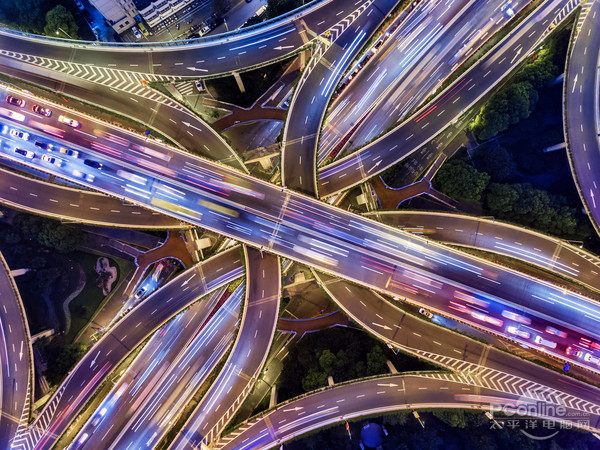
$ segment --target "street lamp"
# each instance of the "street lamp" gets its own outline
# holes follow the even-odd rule
[[[66,35],[71,39],[73,39],[70,35],[59,26],[57,30],[56,29],[56,34],[59,35],[59,30]]]

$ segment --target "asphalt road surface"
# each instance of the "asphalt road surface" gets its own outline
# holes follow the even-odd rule
[[[14,437],[19,425],[26,425],[29,415],[30,404],[33,393],[32,379],[33,369],[32,352],[28,325],[24,320],[26,316],[13,280],[3,256],[0,254],[0,297],[1,301],[0,312],[0,393],[1,400],[0,407],[0,441],[7,445]]]
[[[201,442],[208,445],[218,438],[229,421],[235,414],[256,382],[271,347],[277,324],[281,291],[281,268],[279,258],[251,248],[245,247],[248,286],[242,321],[233,350],[219,376],[212,385],[171,445],[171,449],[199,448]]]
[[[570,150],[569,154],[573,175],[577,184],[580,195],[592,222],[598,231],[600,226],[600,143],[599,105],[600,99],[599,73],[600,67],[600,5],[598,1],[592,1],[585,6],[590,8],[582,27],[577,36],[573,46],[565,80],[567,135]]]

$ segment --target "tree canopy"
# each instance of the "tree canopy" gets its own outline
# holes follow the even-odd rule
[[[474,201],[480,200],[482,194],[489,183],[490,177],[487,173],[477,171],[472,165],[465,161],[460,160],[451,160],[442,166],[438,172],[435,179],[440,186],[440,190],[444,193],[457,200]]]
[[[62,5],[58,5],[46,13],[46,24],[44,28],[44,33],[49,36],[57,36],[63,38],[78,39],[79,37],[78,32],[79,28],[75,21],[73,14]]]

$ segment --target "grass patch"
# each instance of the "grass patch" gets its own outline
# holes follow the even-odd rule
[[[97,286],[96,280],[98,276],[94,269],[99,256],[94,254],[81,252],[76,252],[70,256],[84,269],[86,279],[86,283],[80,294],[69,303],[69,308],[71,316],[71,325],[69,331],[65,336],[65,342],[72,342],[78,334],[88,323],[93,317],[105,298],[100,287]],[[125,276],[132,267],[132,263],[120,258],[116,258],[112,256],[108,258],[111,266],[117,268],[117,279],[113,282],[112,291],[114,291],[121,280],[121,276]],[[58,309],[62,310],[62,304],[56,305]]]

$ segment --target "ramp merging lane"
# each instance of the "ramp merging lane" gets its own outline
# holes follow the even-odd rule
[[[0,54],[42,65],[47,60],[56,66],[57,70],[68,71],[74,66],[86,67],[91,70],[95,68],[110,72],[122,70],[139,75],[147,81],[158,81],[167,77],[199,77],[247,69],[289,55],[307,44],[317,35],[322,33],[338,21],[340,15],[346,15],[364,1],[326,0],[313,3],[299,12],[293,12],[278,20],[259,26],[219,35],[215,37],[159,45],[155,44],[116,45],[91,43],[47,38],[0,29],[2,40]]]
[[[383,211],[364,214],[384,223],[416,234],[420,234],[442,242],[449,242],[469,247],[484,249],[526,261],[582,283],[600,292],[600,259],[595,255],[559,239],[535,231],[511,224],[479,217],[450,213],[401,210],[403,211]]]
[[[242,283],[227,299],[210,320],[204,329],[197,334],[189,345],[181,349],[176,359],[165,371],[146,399],[140,399],[135,406],[134,414],[122,428],[116,430],[118,436],[109,443],[108,449],[117,450],[125,448],[134,449],[156,446],[176,422],[188,402],[208,378],[231,346],[237,323],[239,323],[240,308],[246,284]],[[98,448],[91,445],[90,449]]]
[[[456,377],[474,385],[535,399],[542,393],[548,393],[543,397],[546,401],[556,404],[562,404],[592,414],[600,413],[599,389],[565,375],[559,375],[554,371],[530,362],[486,344],[479,342],[434,323],[412,316],[381,297],[367,289],[327,275],[316,273],[316,277],[325,290],[347,315],[375,336],[399,349],[416,355],[452,370]]]
[[[468,408],[489,411],[499,404],[505,405],[514,411],[520,404],[523,408],[531,404],[531,416],[563,421],[556,409],[543,410],[536,401],[486,388],[475,388],[469,384],[421,374],[417,375],[391,376],[346,384],[316,392],[279,405],[276,409],[247,422],[234,431],[217,442],[214,448],[244,450],[273,448],[288,440],[314,430],[334,423],[368,414],[375,414],[391,411],[433,408]],[[597,430],[598,413],[591,416],[590,429]],[[568,414],[577,415],[577,409],[567,408]]]
[[[80,449],[97,449],[114,441],[116,437],[133,415],[139,410],[139,405],[153,388],[151,383],[159,379],[162,373],[176,361],[182,351],[191,345],[204,328],[205,322],[218,303],[225,289],[222,288],[208,295],[206,299],[195,303],[177,316],[165,326],[156,331],[132,363],[124,372],[106,398],[96,409],[87,422],[77,434],[73,441],[81,444]],[[224,329],[224,333],[232,331]],[[87,434],[87,438],[82,437]]]

